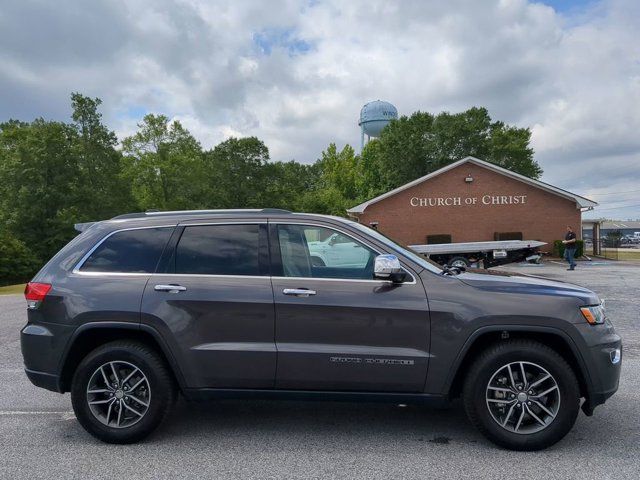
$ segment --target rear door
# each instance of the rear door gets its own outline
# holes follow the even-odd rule
[[[44,303],[44,308],[52,310],[46,314],[75,323],[102,322],[106,321],[129,322],[135,324],[140,323],[140,306],[146,283],[156,270],[157,265],[174,229],[174,225],[167,226],[139,227],[125,228],[108,233],[89,250],[73,269],[71,275],[59,278],[54,287],[65,301]]]
[[[271,253],[273,272],[272,279],[276,312],[276,343],[278,350],[276,387],[282,389],[408,392],[423,392],[429,356],[429,313],[425,291],[417,272],[406,266],[409,276],[407,282],[398,284],[373,279],[374,257],[381,252],[354,233],[341,230],[334,226],[315,224],[297,224],[285,221],[270,224]],[[340,248],[334,250],[334,257],[323,265],[313,261],[308,243],[340,234]],[[360,258],[351,252],[363,252]]]
[[[268,268],[267,223],[252,221],[208,224],[184,224],[179,226],[168,253],[164,257],[160,269],[147,284],[142,303],[143,322],[149,324],[161,332],[168,341],[183,370],[188,386],[192,388],[273,388],[276,364],[273,297]]]

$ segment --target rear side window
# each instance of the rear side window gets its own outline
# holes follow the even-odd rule
[[[172,232],[173,227],[159,227],[155,228],[128,230],[114,233],[105,240],[94,250],[81,267],[79,271],[88,272],[139,273],[154,273],[161,254]]]
[[[247,275],[256,276],[260,275],[259,260],[259,224],[237,225],[226,225],[186,226],[177,246],[175,258],[175,273],[184,274],[230,275]]]

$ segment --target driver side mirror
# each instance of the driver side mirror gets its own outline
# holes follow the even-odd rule
[[[382,254],[384,255],[379,255],[375,258],[374,269],[374,277],[380,279],[389,280],[395,283],[401,283],[406,279],[407,273],[402,268],[398,258],[396,255]]]

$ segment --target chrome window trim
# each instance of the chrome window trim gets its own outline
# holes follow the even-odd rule
[[[390,280],[376,279],[346,279],[342,278],[302,277],[293,277],[275,276],[270,277],[274,280],[292,280],[309,281],[326,281],[358,283],[368,283],[385,284],[389,284],[394,283]],[[412,277],[412,281],[402,282],[402,284],[412,285],[417,283],[414,278],[409,271],[407,274]]]
[[[178,277],[211,278],[248,279],[281,280],[321,281],[348,282],[387,284],[393,283],[389,280],[377,279],[352,279],[330,278],[296,277],[271,276],[267,275],[260,276],[250,275],[233,275],[211,274],[188,274],[166,273],[114,272],[84,272],[80,271],[76,273],[85,276],[101,277],[118,276],[135,276],[158,277]],[[410,282],[401,282],[404,284],[416,284],[415,279]],[[410,275],[412,273],[406,272]]]
[[[155,275],[155,272],[151,273],[133,272],[107,272],[95,271],[89,272],[80,270],[84,263],[99,246],[111,236],[117,233],[125,231],[160,228],[170,228],[196,226],[219,225],[254,224],[267,224],[267,220],[261,221],[232,221],[197,223],[185,223],[179,222],[169,225],[159,225],[124,228],[116,230],[109,233],[98,242],[81,258],[72,271],[75,274],[91,276],[103,276],[107,275],[124,276],[130,276]],[[209,276],[219,276],[234,277],[234,275],[221,275],[213,274],[209,275],[201,274],[180,274],[178,275]],[[266,274],[265,276],[254,276],[258,278],[269,278]],[[237,276],[243,278],[253,277],[251,276]]]
[[[125,231],[142,230],[146,229],[163,228],[175,228],[178,224],[174,224],[170,225],[160,225],[137,227],[133,227],[120,229],[110,232],[100,240],[82,257],[73,269],[71,273],[86,275],[98,274],[113,275],[132,275],[136,276],[147,275],[151,275],[151,273],[133,272],[102,272],[98,271],[88,272],[83,272],[80,270],[86,261],[97,248],[109,238],[113,235]]]
[[[97,271],[93,272],[74,270],[73,273],[77,275],[92,277],[104,277],[115,276],[126,277],[145,276],[150,277],[153,273],[129,272],[103,272]]]
[[[355,241],[364,245],[368,248],[374,251],[378,255],[382,255],[379,249],[372,246],[366,242],[354,237],[352,233],[343,230],[336,226],[317,223],[311,223],[304,221],[297,221],[275,220],[268,223],[275,225],[300,225],[325,228],[341,233],[351,238]],[[352,279],[330,278],[300,277],[286,277],[274,276],[273,279],[291,279],[314,280],[346,281],[351,282],[361,282],[392,283],[391,281],[379,279]],[[402,269],[411,277],[412,281],[402,282],[402,284],[416,284],[416,277],[402,264]]]
[[[249,224],[263,224],[286,225],[290,224],[326,228],[344,234],[357,242],[362,243],[372,250],[378,255],[382,254],[380,250],[355,237],[350,233],[338,227],[317,223],[311,223],[303,221],[257,221],[229,220],[231,221],[186,223],[179,222],[171,225],[158,225],[124,228],[110,232],[95,244],[80,260],[71,272],[78,275],[98,277],[115,276],[142,276],[155,277],[160,276],[179,277],[229,278],[246,279],[274,279],[278,280],[327,281],[387,284],[392,282],[388,280],[378,279],[355,279],[333,278],[293,277],[262,275],[258,276],[252,275],[193,274],[179,273],[162,273],[122,272],[80,271],[84,263],[101,244],[114,234],[125,231],[161,228],[170,228],[196,226]],[[411,281],[401,283],[410,285],[416,284],[416,277],[403,265],[403,269],[411,277]]]
[[[216,274],[198,274],[176,273],[154,273],[150,276],[161,277],[193,277],[216,278],[223,278],[246,279],[268,279],[272,278],[268,275],[254,275]]]
[[[226,278],[249,279],[270,279],[270,275],[263,275],[259,276],[253,275],[234,275],[212,274],[187,274],[165,273],[152,273],[130,272],[86,272],[80,271],[76,273],[85,276],[103,277],[114,276],[136,276],[159,277],[203,277],[207,278],[211,277],[216,278]]]

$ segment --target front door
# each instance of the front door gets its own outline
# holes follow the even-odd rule
[[[261,223],[239,223],[179,226],[177,232],[179,240],[172,239],[171,252],[164,254],[164,272],[153,275],[147,283],[142,302],[143,323],[150,325],[163,334],[183,371],[189,388],[273,388],[275,379],[276,353],[274,338],[274,313],[272,289],[268,269],[267,224]]]
[[[426,295],[419,276],[407,268],[410,274],[406,283],[395,284],[373,278],[374,258],[379,252],[354,234],[330,226],[280,223],[270,225],[271,260],[274,273],[272,278],[276,316],[276,344],[278,352],[276,388],[291,389],[356,391],[421,392],[424,386],[429,356],[429,315]],[[337,233],[340,246],[319,262],[311,257],[317,256],[317,246],[323,239],[334,238]],[[349,258],[336,258],[342,254]]]

